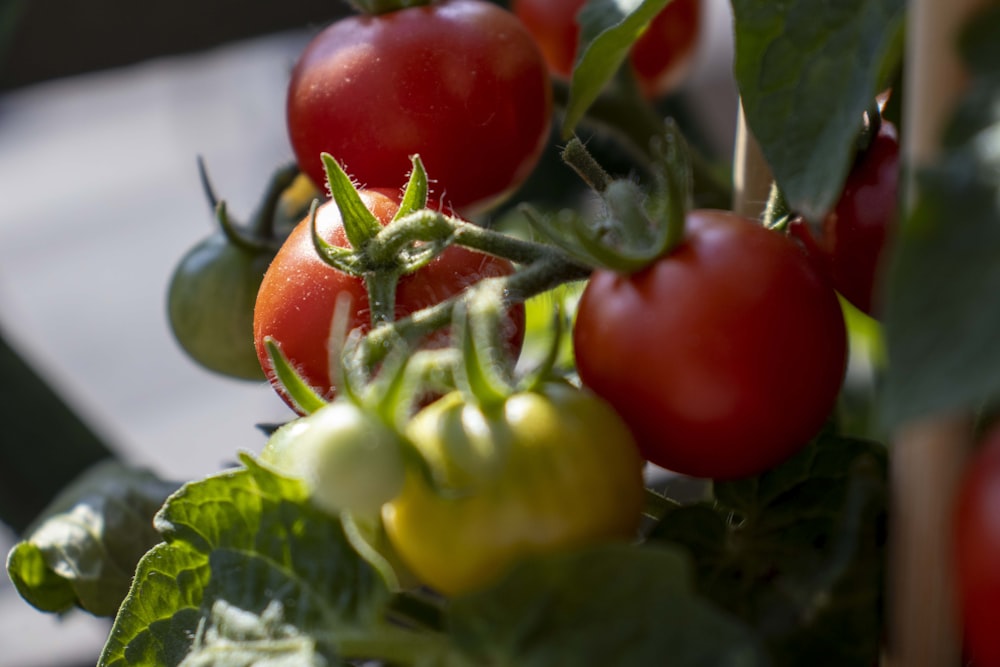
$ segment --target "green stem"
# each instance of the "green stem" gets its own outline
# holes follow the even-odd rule
[[[395,311],[396,289],[398,283],[399,275],[397,271],[382,270],[364,273],[364,281],[368,294],[371,324],[373,329],[383,324],[392,323],[395,319]]]
[[[372,242],[372,247],[367,251],[377,258],[398,256],[402,248],[419,241],[425,242],[438,241],[449,236],[452,243],[495,256],[504,258],[518,264],[530,264],[551,258],[561,252],[551,246],[518,238],[451,217],[435,211],[425,209],[406,216],[384,228]]]
[[[588,186],[597,193],[603,193],[614,180],[593,157],[577,137],[572,137],[561,153],[562,160],[575,171]]]
[[[654,157],[650,147],[653,138],[663,133],[663,121],[651,106],[634,91],[601,94],[587,111],[584,121],[590,125],[617,135],[627,150],[641,163],[648,164]],[[707,157],[691,145],[690,158],[695,182],[699,185],[703,199],[720,202],[729,202],[732,198],[732,185],[720,176]],[[567,84],[556,80],[553,84],[554,100],[556,105],[564,108],[569,101],[569,88]]]
[[[517,303],[566,283],[587,278],[591,272],[590,268],[554,254],[545,260],[537,262],[511,275],[483,280],[497,283],[498,290],[504,295],[508,304]],[[382,327],[369,333],[363,344],[366,349],[365,360],[373,364],[385,355],[387,346],[395,334],[412,344],[426,335],[450,324],[456,304],[468,294],[462,293],[432,306],[395,321],[391,327]]]

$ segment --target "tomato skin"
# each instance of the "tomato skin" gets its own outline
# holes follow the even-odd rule
[[[326,398],[332,398],[336,391],[329,370],[328,339],[334,310],[339,294],[349,294],[353,305],[348,329],[370,330],[370,313],[367,291],[362,279],[336,270],[325,263],[317,254],[313,246],[309,221],[307,217],[295,227],[279,250],[263,278],[254,309],[253,335],[258,359],[273,387],[290,406],[295,407],[277,379],[267,354],[265,338],[271,335],[306,382]],[[420,309],[443,301],[482,279],[511,274],[515,268],[506,260],[452,246],[418,272],[400,277],[396,294],[396,319],[401,318]],[[388,224],[398,209],[399,190],[360,190],[361,198],[382,224]],[[318,209],[317,229],[326,240],[341,247],[349,247],[339,211],[334,203],[329,202]],[[510,309],[503,336],[515,356],[520,349],[524,330],[524,310],[521,304]],[[436,344],[448,342],[445,333],[429,342]]]
[[[287,100],[287,122],[291,142],[301,169],[322,187],[326,182],[319,154],[329,151],[355,180],[371,188],[393,186],[411,169],[410,156],[419,153],[436,190],[432,195],[463,214],[490,207],[512,193],[531,173],[548,138],[552,109],[551,88],[545,64],[533,39],[512,14],[484,0],[446,0],[426,6],[399,10],[376,16],[352,16],[333,23],[306,47],[292,73]]]
[[[630,426],[645,457],[657,465],[686,475],[719,479],[739,478],[762,472],[794,454],[817,433],[833,408],[845,372],[847,346],[844,318],[835,293],[794,243],[750,220],[726,212],[703,210],[688,213],[686,239],[672,252],[636,274],[623,275],[600,269],[593,274],[581,296],[573,337],[578,371],[583,384],[608,401]]]
[[[819,266],[828,273],[836,290],[855,307],[868,315],[877,316],[880,310],[878,301],[879,277],[895,225],[899,192],[899,143],[896,129],[892,123],[883,120],[879,130],[868,148],[858,159],[849,174],[843,191],[834,209],[824,220],[820,239],[815,238],[804,220],[798,219],[790,224],[789,233],[803,243]]]
[[[403,561],[423,582],[446,595],[456,595],[486,587],[516,561],[529,555],[608,541],[634,539],[644,503],[643,462],[626,426],[608,405],[590,393],[564,384],[551,384],[536,392],[515,393],[498,411],[482,410],[465,402],[457,392],[448,395],[418,413],[407,429],[408,438],[418,447],[442,482],[456,491],[454,496],[437,495],[417,473],[409,473],[400,496],[383,507],[383,518],[389,538]]]
[[[263,276],[273,256],[271,251],[249,249],[237,246],[219,231],[201,242],[184,255],[172,274],[168,288],[167,309],[168,319],[175,338],[188,355],[206,369],[232,378],[259,381],[264,379],[252,345],[253,313],[256,295]]]
[[[954,530],[955,564],[958,604],[964,628],[965,647],[975,667],[1000,667],[1000,634],[996,631],[1000,625],[1000,428],[994,426],[983,439],[980,447],[968,463],[956,501]]]
[[[653,19],[646,31],[635,42],[629,55],[630,63],[641,91],[647,99],[655,99],[675,89],[687,72],[695,54],[700,34],[703,11],[702,0],[674,0]],[[570,78],[576,57],[580,30],[576,17],[586,0],[513,0],[512,9],[538,41],[552,74],[565,79]]]

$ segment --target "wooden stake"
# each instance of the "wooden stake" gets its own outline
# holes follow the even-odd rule
[[[765,209],[773,177],[769,166],[765,159],[758,143],[747,126],[741,104],[738,113],[733,166],[733,210],[740,215],[757,219]]]
[[[891,454],[891,480],[888,611],[888,663],[894,667],[955,667],[961,664],[961,644],[954,594],[952,551],[952,519],[954,499],[972,440],[972,416],[965,413],[925,418],[903,425],[894,433]],[[941,133],[964,86],[965,79],[954,43],[960,27],[983,2],[979,0],[912,0],[909,4],[903,114],[905,119],[902,153],[911,175],[914,167],[932,162],[939,153]],[[906,186],[905,209],[912,207],[914,188],[911,180]]]

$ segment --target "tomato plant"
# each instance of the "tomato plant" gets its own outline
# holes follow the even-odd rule
[[[899,193],[899,144],[895,126],[884,119],[869,146],[857,157],[834,209],[823,221],[819,238],[813,235],[806,220],[796,219],[789,225],[789,233],[802,242],[822,270],[827,272],[836,290],[853,305],[866,314],[877,315],[880,309],[878,301],[887,248],[895,226]]]
[[[656,98],[674,90],[684,77],[696,52],[700,34],[703,9],[701,0],[673,0],[652,20],[647,29],[633,44],[629,54],[629,61],[641,91],[648,98]],[[585,0],[513,0],[512,9],[539,43],[550,71],[558,77],[570,78],[577,57],[581,29],[576,17],[585,4]]]
[[[627,428],[609,406],[591,394],[563,384],[549,384],[537,391],[516,393],[494,408],[478,408],[456,391],[420,411],[407,427],[407,434],[426,459],[443,490],[433,489],[421,475],[409,474],[400,495],[384,507],[383,515],[389,538],[405,563],[428,585],[448,595],[482,588],[523,556],[611,540],[627,540],[635,536],[643,503],[642,461]]]
[[[725,212],[702,210],[687,214],[687,237],[676,249],[647,268],[630,275],[598,270],[589,282],[581,298],[574,330],[574,348],[581,381],[616,408],[631,428],[646,459],[679,473],[702,477],[733,478],[759,473],[787,458],[810,441],[830,414],[844,375],[846,360],[845,324],[836,296],[826,280],[811,267],[804,253],[784,237],[746,219]]]
[[[992,667],[1000,664],[1000,638],[996,631],[1000,616],[1000,569],[997,564],[1000,553],[1000,525],[996,519],[1000,514],[1000,429],[994,427],[984,437],[963,478],[955,510],[955,569],[960,612],[964,624],[966,646],[973,664],[979,667]]]
[[[326,182],[319,154],[326,151],[340,161],[355,180],[372,188],[394,186],[409,167],[409,156],[419,153],[436,182],[433,197],[458,210],[483,209],[511,194],[531,173],[546,142],[551,121],[551,91],[544,61],[532,38],[512,14],[484,0],[447,0],[443,2],[371,16],[353,16],[337,21],[317,36],[305,49],[294,68],[288,90],[287,122],[290,139],[301,168],[319,185]]]
[[[953,527],[944,527],[952,466],[935,466],[946,445],[965,445],[974,415],[1000,398],[999,314],[987,306],[1000,288],[995,249],[1000,247],[995,57],[1000,11],[994,6],[940,43],[960,44],[971,91],[954,102],[952,124],[919,122],[928,105],[922,66],[903,62],[903,43],[922,53],[921,36],[906,34],[906,12],[926,3],[900,0],[733,2],[734,74],[741,113],[734,165],[716,164],[690,114],[662,118],[669,105],[609,85],[631,51],[634,66],[657,11],[690,6],[685,0],[587,1],[580,15],[586,33],[570,86],[556,80],[564,141],[560,158],[597,196],[584,201],[577,187],[472,223],[440,211],[482,210],[518,186],[549,123],[530,112],[549,103],[538,49],[521,49],[524,31],[508,12],[475,0],[350,0],[366,14],[338,22],[308,47],[294,74],[288,109],[305,99],[315,115],[296,117],[303,137],[322,125],[335,138],[302,154],[334,200],[290,233],[257,292],[254,338],[268,374],[280,373],[294,407],[309,415],[275,428],[259,459],[241,452],[238,465],[186,484],[153,489],[157,512],[98,477],[62,496],[7,560],[17,590],[38,608],[119,610],[99,665],[289,664],[496,665],[719,664],[872,666],[885,654],[896,664],[917,664],[951,628],[949,582],[926,566],[954,547],[970,654],[985,665],[992,659],[995,529],[991,521],[1000,436],[991,434],[970,467]],[[893,114],[913,136],[934,125],[944,134],[915,141],[934,161],[916,164],[898,230],[867,217],[894,206],[897,153],[888,125],[858,154],[858,125],[864,109],[905,70],[908,102]],[[885,353],[843,385],[849,328],[851,342],[882,333]],[[769,221],[780,208],[825,225],[815,238],[796,223],[788,234],[754,220],[771,190]],[[124,508],[157,532],[136,547],[115,520]],[[532,353],[510,358],[521,344],[524,300],[543,311],[529,333]],[[689,209],[724,175],[720,198],[737,212]],[[837,292],[883,319],[844,318]],[[884,585],[901,570],[901,581],[937,580],[908,599],[910,586]],[[292,211],[315,193],[296,187],[286,194]],[[881,249],[891,235],[893,261],[881,276]],[[396,191],[397,178],[416,152],[406,189]],[[858,346],[850,370],[874,360]],[[28,439],[19,456],[57,438]],[[341,345],[342,324],[355,332],[343,355]],[[917,607],[924,633],[906,625]],[[340,163],[369,188],[358,192]],[[561,343],[572,321],[572,355]],[[647,460],[678,473],[661,476]],[[553,191],[562,180],[534,181]]]
[[[279,250],[263,278],[255,303],[253,335],[259,361],[276,390],[288,402],[288,397],[275,376],[265,347],[265,337],[272,337],[306,382],[328,399],[334,394],[336,377],[331,375],[329,354],[331,325],[338,298],[342,295],[349,297],[352,305],[348,330],[370,328],[368,293],[362,278],[338,271],[325,263],[314,248],[308,217],[294,228]],[[401,277],[396,290],[395,315],[399,318],[453,296],[481,279],[510,274],[514,269],[509,261],[457,247],[451,247],[417,272]],[[332,202],[319,207],[316,220],[317,232],[335,246],[349,246],[338,207]],[[388,223],[398,210],[398,190],[361,190],[362,200],[383,225]],[[523,305],[511,309],[505,334],[512,354],[519,350],[523,335]],[[447,343],[447,335],[438,334],[430,343],[441,346]]]

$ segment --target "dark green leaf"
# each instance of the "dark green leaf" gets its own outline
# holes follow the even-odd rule
[[[668,4],[671,0],[589,0],[577,16],[581,29],[577,61],[574,67],[569,98],[563,122],[563,136],[568,138],[590,106],[599,95],[627,57],[630,47],[658,13]]]
[[[521,667],[542,667],[670,664],[674,667],[705,665],[749,666],[766,664],[753,635],[738,621],[692,592],[689,561],[676,550],[662,547],[643,548],[621,545],[544,557],[523,563],[491,590],[454,600],[450,610],[451,628],[457,645],[471,665],[517,665]]]
[[[685,545],[698,565],[698,588],[723,608],[739,616],[765,638],[775,665],[827,665],[867,667],[877,662],[882,630],[881,603],[883,573],[886,467],[885,451],[880,445],[825,435],[787,463],[756,478],[715,484],[716,505],[703,504],[681,507],[669,512],[651,533],[650,540]]]
[[[862,125],[863,115],[901,60],[905,0],[786,0],[733,0],[735,23],[735,55],[734,70],[748,124],[757,139],[777,181],[792,208],[814,222],[821,220],[837,201],[854,155],[854,140]]]
[[[332,648],[310,639],[371,624],[380,613],[389,594],[376,573],[353,551],[338,520],[309,505],[307,490],[297,481],[278,476],[244,457],[246,468],[228,471],[185,486],[169,500],[154,522],[166,540],[141,560],[133,586],[118,616],[100,662],[103,667],[134,665],[177,665],[188,655],[188,665],[207,665],[211,646],[229,646],[235,636],[225,618],[258,618],[271,635],[246,638],[246,644],[225,653],[226,661],[266,646],[279,652],[292,645],[292,655],[300,656],[313,646],[324,659],[334,660]],[[251,664],[222,662],[216,664]]]
[[[1000,38],[1000,11],[994,8],[973,20],[962,44],[973,79],[943,137],[944,149],[936,163],[916,173],[916,203],[901,227],[889,272],[885,328],[889,361],[882,410],[883,422],[890,427],[905,420],[956,409],[969,409],[1000,396],[1000,347],[996,344],[1000,325],[1000,309],[994,307],[1000,288],[1000,76],[997,72],[995,56]]]
[[[167,497],[179,485],[160,480],[147,471],[131,469],[115,461],[107,461],[91,468],[57,497],[34,526],[27,531],[25,540],[12,551],[7,565],[9,575],[21,595],[30,603],[43,611],[63,612],[75,605],[99,616],[114,616],[128,591],[136,565],[143,554],[161,539],[152,526],[152,518]]]

